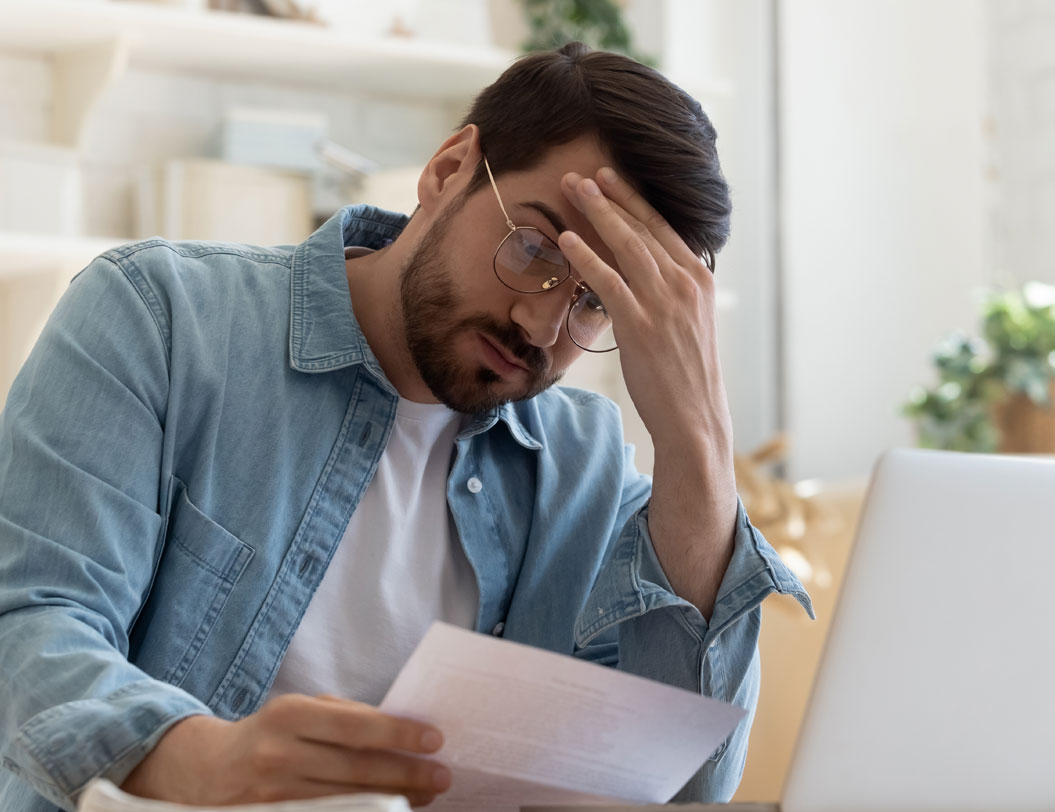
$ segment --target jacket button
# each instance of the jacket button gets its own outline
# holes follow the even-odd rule
[[[249,691],[244,687],[240,687],[234,696],[231,704],[232,706],[232,710],[236,713],[240,713],[247,704],[247,700],[249,699]]]
[[[492,636],[502,636],[505,628],[505,622],[498,622],[495,626],[492,632]]]
[[[467,488],[470,492],[475,494],[480,492],[483,486],[481,480],[476,477],[473,477],[468,480],[466,484]]]

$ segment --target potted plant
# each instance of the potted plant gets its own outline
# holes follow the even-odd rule
[[[1055,287],[1032,281],[1016,291],[989,294],[982,304],[982,340],[955,333],[940,344],[933,358],[940,380],[931,388],[916,386],[902,412],[916,422],[920,446],[965,451],[1016,453],[1055,453]]]
[[[593,48],[623,53],[645,64],[654,65],[654,60],[633,50],[631,34],[623,19],[621,5],[613,0],[520,0],[529,28],[529,36],[522,46],[524,51],[547,50],[559,47],[570,41],[581,41]]]

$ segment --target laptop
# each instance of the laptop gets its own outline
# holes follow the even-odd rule
[[[899,449],[887,452],[876,465],[780,804],[687,805],[678,809],[801,812],[1033,812],[1055,810],[1055,459]]]
[[[782,797],[782,812],[860,812],[875,810],[1028,812],[1055,808],[1055,460],[914,450],[887,452],[875,469]]]

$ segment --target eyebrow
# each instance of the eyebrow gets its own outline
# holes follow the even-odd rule
[[[567,230],[567,227],[560,215],[553,209],[545,203],[540,201],[528,201],[519,205],[524,207],[531,208],[543,215],[557,231],[559,236],[560,233]]]

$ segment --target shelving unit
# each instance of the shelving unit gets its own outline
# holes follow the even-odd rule
[[[221,77],[335,89],[360,86],[387,98],[426,99],[440,103],[463,103],[496,78],[518,55],[498,47],[474,47],[410,37],[368,38],[314,24],[254,15],[214,11],[194,11],[141,2],[85,0],[0,0],[0,50],[45,55],[53,59],[53,106],[51,114],[51,141],[73,147],[79,144],[84,125],[103,93],[132,65]],[[54,270],[56,265],[87,258],[122,240],[43,238],[44,247],[26,235],[0,233],[0,278]],[[727,82],[693,80],[682,85],[700,99],[728,97],[732,91]]]
[[[49,56],[53,62],[54,105],[51,114],[51,141],[76,148],[85,123],[101,96],[132,65],[229,78],[334,89],[359,85],[388,98],[427,99],[440,103],[464,102],[499,75],[517,54],[498,48],[467,47],[422,39],[393,37],[368,39],[313,24],[252,15],[209,11],[196,12],[138,2],[92,2],[85,0],[0,0],[0,50]],[[0,233],[0,279],[22,277],[86,263],[103,250],[127,240],[99,238],[80,239]]]
[[[88,0],[0,0],[0,48],[52,55],[56,61],[56,87],[55,140],[73,145],[94,100],[131,64],[220,76],[334,88],[363,86],[382,96],[452,102],[464,101],[495,79],[517,56],[516,52],[496,47],[467,46],[411,37],[366,38],[314,24],[253,15],[213,11],[196,12],[137,2],[92,2]],[[688,79],[682,85],[700,99],[726,98],[733,92],[729,82]]]
[[[214,11],[196,12],[137,2],[90,2],[86,0],[0,0],[0,46],[36,52],[65,53],[120,40],[126,45],[130,58],[141,65],[202,71],[210,74],[338,87],[366,80],[376,92],[412,98],[459,99],[472,94],[491,81],[517,54],[503,49],[465,46],[409,37],[363,38],[315,24],[254,15]]]
[[[97,99],[131,64],[218,76],[333,88],[362,86],[387,97],[449,101],[466,100],[497,76],[517,55],[500,48],[460,46],[417,38],[362,38],[314,24],[252,15],[210,11],[198,12],[134,2],[91,2],[85,0],[0,0],[0,49],[51,55],[55,60],[56,103],[53,118],[53,140],[75,146],[84,120]]]

